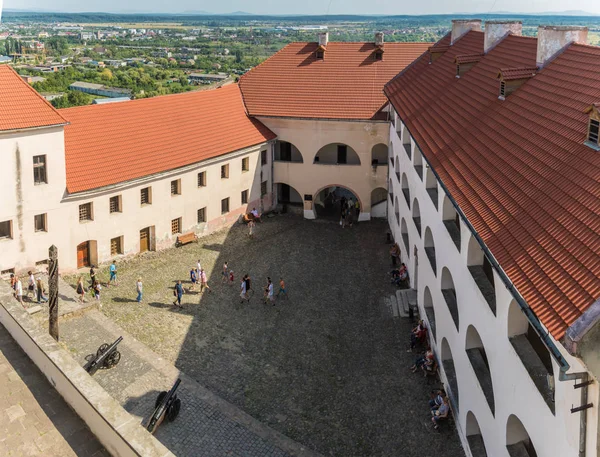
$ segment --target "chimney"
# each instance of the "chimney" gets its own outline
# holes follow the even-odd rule
[[[326,47],[328,43],[328,32],[323,32],[318,34],[318,45],[321,46]]]
[[[588,27],[579,26],[539,26],[537,38],[537,53],[536,62],[538,67],[542,68],[567,46],[572,43],[576,43],[587,44]]]
[[[382,32],[376,32],[375,35],[375,46],[382,47],[383,47],[384,43],[384,33]]]
[[[458,19],[452,20],[451,45],[452,45],[461,37],[468,32],[472,30],[481,31],[481,19]]]
[[[486,21],[484,32],[484,53],[486,53],[501,41],[509,34],[520,36],[522,35],[522,21]]]

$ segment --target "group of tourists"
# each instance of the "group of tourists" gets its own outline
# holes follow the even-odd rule
[[[88,290],[93,297],[98,301],[100,300],[100,296],[103,286],[97,276],[96,266],[92,265],[89,272],[89,285]],[[116,261],[113,261],[109,267],[109,281],[104,285],[109,286],[111,285],[116,286],[118,285]],[[79,302],[84,303],[85,301],[86,288],[84,284],[83,276],[79,276],[76,287],[76,291],[79,297]],[[141,291],[141,279],[138,279],[139,285],[139,291]],[[141,301],[141,295],[139,297]]]
[[[281,276],[279,280],[279,289],[277,294],[275,297],[273,283],[270,277],[267,277],[267,282],[264,288],[263,302],[266,304],[270,303],[275,307],[275,298],[279,298],[281,295],[284,299],[288,297],[286,289],[285,282]],[[249,303],[251,296],[249,291],[252,291],[251,284],[251,279],[248,273],[242,279],[240,286],[240,292],[241,304],[245,301]]]
[[[27,274],[27,292],[24,294],[23,284],[20,278],[13,273],[10,276],[10,285],[14,295],[21,305],[24,306],[23,297],[28,299],[31,295],[31,301],[39,303],[46,302],[48,301],[47,291],[41,277],[36,278],[31,270]]]
[[[348,199],[343,195],[340,200],[340,210],[341,214],[340,225],[344,228],[347,226],[352,226],[355,219],[358,222],[360,211],[360,204],[358,200],[354,200],[351,198]]]

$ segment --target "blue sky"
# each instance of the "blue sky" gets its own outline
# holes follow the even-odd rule
[[[159,0],[95,0],[4,0],[4,8],[78,12],[91,11],[120,12],[177,13],[193,11],[205,11],[213,13],[227,13],[235,11],[243,11],[258,14],[385,14],[437,14],[463,12],[479,14],[493,12],[504,11],[532,13],[553,11],[580,10],[600,15],[600,3],[596,0],[571,0],[567,2],[563,0],[430,0],[426,2],[389,0],[251,0],[222,0],[218,1],[194,0],[177,0],[170,2]]]

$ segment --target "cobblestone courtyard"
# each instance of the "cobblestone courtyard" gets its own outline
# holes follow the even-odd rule
[[[256,227],[256,238],[248,239],[246,227],[240,226],[200,239],[199,243],[156,253],[150,253],[119,263],[119,285],[102,290],[102,311],[130,333],[212,391],[278,431],[326,455],[339,456],[464,456],[455,432],[447,430],[439,434],[432,432],[427,404],[433,386],[407,369],[416,355],[405,352],[410,325],[409,320],[393,319],[382,305],[382,298],[395,293],[387,278],[389,259],[385,236],[387,225],[383,222],[371,222],[345,229],[328,221],[307,221],[291,214],[267,219]],[[189,288],[189,272],[199,258],[207,272],[213,293],[199,294],[197,290],[183,296],[184,310],[171,306],[173,282],[180,278]],[[281,275],[285,279],[289,293],[289,300],[278,300],[275,306],[265,306],[260,300],[267,275],[276,283]],[[239,281],[246,272],[252,277],[255,295],[249,304],[239,304]],[[220,272],[225,260],[236,275],[234,284],[222,284]],[[135,303],[135,283],[140,276],[144,284],[144,300],[142,304]],[[107,280],[107,267],[103,266],[100,278]]]

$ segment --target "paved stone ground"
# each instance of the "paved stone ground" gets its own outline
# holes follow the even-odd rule
[[[325,220],[308,221],[296,216],[284,215],[272,218],[257,226],[255,239],[248,239],[245,226],[237,226],[202,239],[199,243],[143,256],[119,263],[119,286],[103,289],[103,312],[137,338],[209,389],[276,430],[326,455],[345,456],[465,456],[457,437],[450,429],[440,434],[431,432],[427,403],[432,387],[407,370],[416,355],[405,352],[410,323],[406,320],[394,319],[381,306],[382,298],[395,292],[387,279],[389,246],[384,244],[387,225],[382,222],[362,223],[346,229]],[[193,292],[184,296],[184,310],[171,307],[173,283],[177,279],[187,280],[190,269],[199,257],[208,273],[213,294]],[[275,306],[264,306],[259,300],[267,274],[275,281],[282,275],[288,284],[289,300],[278,301]],[[244,273],[251,274],[256,294],[250,304],[239,304],[239,280]],[[220,269],[225,260],[236,274],[235,284],[221,284]],[[144,303],[135,303],[135,280],[139,275],[144,281]],[[107,277],[106,267],[101,274]]]
[[[68,406],[30,359],[21,349],[2,325],[0,325],[0,455],[4,457],[12,456],[19,457],[29,456],[42,457],[110,457],[80,418]]]

